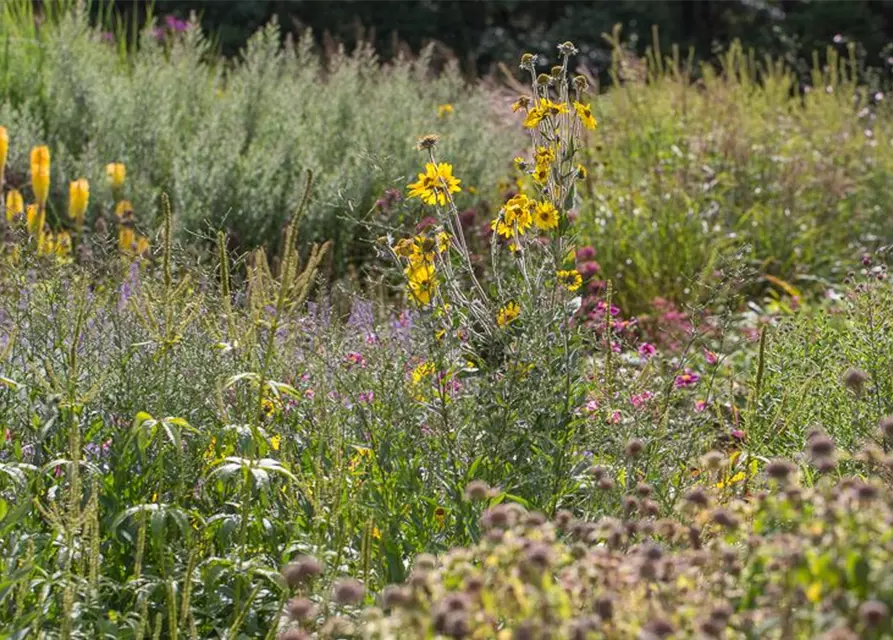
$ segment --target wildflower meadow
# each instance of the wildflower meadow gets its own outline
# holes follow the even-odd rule
[[[0,487],[0,638],[442,639],[893,638],[893,295],[886,265],[893,242],[888,193],[893,182],[893,115],[882,90],[862,84],[856,52],[817,52],[811,84],[802,86],[787,65],[728,44],[718,66],[696,67],[675,49],[634,57],[614,30],[610,87],[577,64],[578,46],[568,41],[506,61],[502,74],[471,81],[453,65],[434,69],[429,51],[384,63],[369,49],[317,51],[310,36],[293,40],[274,21],[255,35],[235,60],[218,58],[196,20],[152,18],[140,33],[93,23],[81,3],[49,3],[40,16],[26,0],[0,3]]]

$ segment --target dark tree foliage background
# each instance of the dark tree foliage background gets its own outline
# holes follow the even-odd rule
[[[678,43],[684,53],[693,46],[699,59],[709,59],[716,50],[737,38],[761,52],[785,57],[792,63],[807,67],[813,50],[821,50],[833,43],[858,42],[861,59],[870,67],[888,67],[888,42],[893,40],[893,0],[612,0],[594,1],[544,0],[223,0],[217,1],[155,0],[154,14],[187,17],[192,10],[199,14],[204,27],[218,36],[223,55],[235,55],[250,34],[276,14],[286,31],[310,27],[320,40],[326,34],[350,47],[359,39],[370,40],[385,60],[407,45],[414,51],[435,39],[457,54],[467,72],[485,73],[498,61],[512,60],[521,50],[551,52],[556,42],[573,39],[593,67],[603,69],[610,58],[609,50],[601,35],[618,22],[623,25],[623,40],[640,52],[651,43],[651,25],[658,25],[663,47]],[[142,0],[114,0],[118,9],[125,14],[144,16],[147,3]]]

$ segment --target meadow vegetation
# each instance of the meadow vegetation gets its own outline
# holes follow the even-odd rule
[[[281,45],[275,24],[258,34],[236,63],[209,58],[203,36],[187,22],[146,30],[135,49],[89,25],[75,7],[34,21],[26,2],[0,7],[0,34],[8,44],[0,94],[0,179],[3,234],[0,303],[0,627],[10,638],[461,638],[892,637],[893,584],[889,578],[893,425],[893,296],[885,262],[892,238],[883,196],[889,179],[889,117],[882,94],[866,95],[848,72],[853,61],[830,58],[805,93],[780,66],[757,64],[733,45],[721,71],[693,73],[676,56],[632,60],[617,42],[614,86],[603,93],[574,68],[576,46],[562,42],[549,69],[525,52],[511,98],[491,82],[469,85],[452,68],[435,74],[423,58],[380,66],[368,49],[323,59],[305,42]]]

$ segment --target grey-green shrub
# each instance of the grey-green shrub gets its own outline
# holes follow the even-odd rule
[[[196,26],[159,42],[148,28],[140,34],[138,49],[128,53],[87,24],[86,17],[77,11],[57,16],[35,31],[22,24],[21,14],[0,10],[0,34],[6,34],[0,101],[0,120],[10,133],[10,184],[27,186],[27,154],[34,144],[48,144],[54,153],[49,221],[64,219],[68,181],[84,175],[92,184],[89,221],[111,206],[110,192],[104,185],[104,166],[111,161],[127,163],[126,195],[134,204],[138,222],[153,230],[160,191],[169,193],[182,233],[208,236],[211,229],[228,228],[242,247],[265,243],[276,248],[283,225],[293,214],[302,195],[306,169],[316,174],[314,196],[301,228],[303,239],[333,239],[339,265],[365,251],[354,219],[365,217],[387,186],[402,187],[422,168],[424,157],[413,148],[418,134],[440,132],[445,155],[461,162],[463,185],[485,188],[503,173],[519,135],[492,118],[486,93],[466,84],[454,64],[437,75],[431,71],[428,51],[416,59],[382,65],[368,47],[324,59],[314,51],[309,33],[296,42],[285,39],[275,23],[256,33],[236,61],[214,58],[209,41]],[[437,106],[451,102],[456,112],[439,119]],[[475,198],[465,189],[466,203]]]

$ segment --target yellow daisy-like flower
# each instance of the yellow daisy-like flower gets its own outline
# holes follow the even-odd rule
[[[127,200],[123,200],[118,202],[115,208],[115,214],[118,219],[122,221],[126,221],[131,219],[133,215],[133,207],[131,202]]]
[[[535,107],[528,111],[522,126],[528,128],[536,128],[545,116],[545,111],[539,107]]]
[[[558,282],[567,289],[572,292],[578,290],[582,285],[582,275],[575,269],[571,270],[559,270],[556,275]]]
[[[539,229],[545,230],[549,230],[554,228],[558,225],[559,219],[558,213],[554,206],[549,202],[537,203],[534,215],[534,222]]]
[[[461,181],[453,176],[451,164],[445,163],[426,163],[426,173],[419,173],[417,182],[407,185],[410,189],[409,197],[418,197],[425,203],[431,205],[440,204],[441,206],[446,205],[449,193],[461,192],[459,185]]]
[[[443,118],[448,116],[454,113],[454,108],[452,104],[446,103],[447,104],[442,104],[437,107],[437,111],[438,117]]]
[[[513,238],[516,228],[519,235],[523,235],[533,224],[532,210],[536,203],[523,194],[518,194],[510,199],[505,205],[501,217],[500,217],[491,222],[491,228],[499,235],[505,238]]]
[[[435,269],[432,263],[421,261],[408,267],[404,270],[408,280],[410,293],[415,301],[419,304],[423,306],[430,304],[432,295],[436,287]]]
[[[591,107],[589,104],[585,104],[575,101],[574,104],[575,111],[585,127],[591,130],[595,130],[597,126],[597,122],[595,118],[592,114]]]
[[[6,218],[8,222],[12,222],[22,215],[24,212],[24,200],[21,192],[15,189],[11,189],[6,196]]]
[[[437,234],[436,239],[436,247],[438,253],[442,253],[450,249],[452,237],[448,232],[442,231]]]
[[[520,306],[515,301],[510,301],[498,311],[496,320],[498,327],[504,327],[517,319],[520,314],[521,310]]]
[[[577,164],[577,171],[576,178],[581,180],[585,180],[588,176],[588,172],[586,168],[581,164]]]
[[[534,159],[536,165],[546,164],[544,165],[549,165],[553,163],[556,158],[554,148],[540,146],[536,148]]]
[[[553,116],[568,113],[568,106],[564,103],[557,103],[545,98],[540,101],[539,107],[543,110],[545,115]]]
[[[537,165],[532,175],[534,181],[540,184],[545,184],[548,180],[550,173],[551,169],[549,165],[545,164]]]
[[[125,225],[121,225],[119,228],[119,240],[118,238],[119,250],[122,253],[130,253],[133,249],[135,238],[134,230],[131,226]]]

